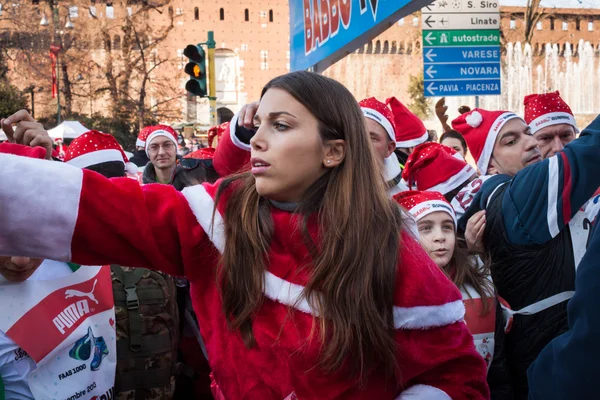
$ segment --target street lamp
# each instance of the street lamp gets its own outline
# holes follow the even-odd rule
[[[58,5],[53,2],[49,2],[52,8],[53,23],[54,27],[53,44],[50,46],[51,60],[56,63],[55,70],[55,79],[57,103],[57,123],[60,124],[61,116],[60,96],[59,85],[60,69],[59,54],[62,49],[62,36],[64,32],[60,30],[59,11]],[[74,23],[71,21],[70,14],[67,14],[67,21],[64,27],[70,30],[74,28]],[[44,27],[49,25],[49,20],[44,13],[39,25]],[[57,39],[58,35],[61,39]]]

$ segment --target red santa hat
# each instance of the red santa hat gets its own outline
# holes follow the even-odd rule
[[[432,213],[440,211],[448,213],[453,219],[455,230],[457,226],[456,214],[455,214],[454,210],[441,193],[432,191],[405,191],[394,195],[394,199],[418,222],[419,220]]]
[[[396,148],[407,148],[416,146],[427,141],[429,137],[429,135],[425,126],[421,120],[397,99],[394,97],[386,99],[386,102],[391,109],[394,118],[394,122],[396,130]]]
[[[529,95],[524,98],[524,104],[525,108],[524,113],[526,123],[530,126],[533,135],[539,130],[548,126],[559,124],[568,124],[574,127],[575,132],[579,133],[574,116],[571,109],[561,97],[559,91],[542,94],[533,94]]]
[[[136,147],[144,147],[145,149],[145,144],[147,139],[149,135],[153,130],[154,126],[147,126],[143,128],[142,128],[139,133],[137,137],[136,143]]]
[[[72,141],[66,152],[64,162],[71,165],[81,168],[86,168],[90,166],[107,162],[122,162],[125,166],[127,172],[131,173],[135,173],[137,168],[128,159],[120,145],[112,135],[96,131],[88,131]]]
[[[482,174],[486,174],[493,150],[495,142],[499,132],[507,121],[516,118],[522,119],[512,112],[506,111],[489,111],[477,108],[461,115],[452,121],[452,127],[462,134],[467,143],[469,150],[477,163],[478,168]]]
[[[169,138],[177,147],[178,143],[178,136],[176,131],[171,127],[167,125],[158,125],[151,127],[150,133],[149,133],[145,142],[145,150],[148,154],[148,148],[151,142],[157,137],[163,136]]]
[[[416,187],[420,191],[432,191],[439,192],[445,195],[463,184],[476,173],[475,169],[463,160],[461,155],[453,149],[447,146],[434,142],[426,142],[416,147],[407,160],[404,167],[402,178],[409,187]]]
[[[387,106],[387,105],[379,101],[376,98],[372,97],[363,100],[358,103],[361,108],[365,117],[378,122],[385,130],[392,141],[396,142],[396,132],[393,115],[391,111]]]
[[[190,158],[208,160],[212,160],[214,157],[215,152],[215,148],[209,148],[211,147],[207,148],[201,148],[184,156],[183,158]]]

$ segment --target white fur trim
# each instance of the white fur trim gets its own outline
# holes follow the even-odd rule
[[[432,213],[440,211],[446,212],[453,218],[455,229],[457,224],[456,217],[455,213],[451,205],[446,202],[439,200],[429,200],[420,203],[408,210],[409,214],[417,221]]]
[[[438,306],[393,307],[394,323],[396,329],[425,329],[447,325],[463,319],[464,315],[464,305],[462,300]],[[199,223],[208,235],[210,240],[220,253],[224,252],[225,240],[224,222],[220,214],[215,211],[214,226],[211,226],[214,201],[202,185],[196,185],[184,189],[182,192]],[[264,278],[264,293],[267,298],[297,309],[303,312],[318,316],[315,309],[310,305],[306,299],[301,299],[304,287],[284,280],[267,271]]]
[[[138,170],[138,169],[137,165],[131,162],[127,162],[126,164],[125,162],[125,171],[128,173],[133,175],[137,174]]]
[[[374,109],[365,107],[361,107],[362,110],[365,117],[373,120],[380,124],[386,131],[390,139],[395,142],[396,141],[394,128],[388,119],[381,113]]]
[[[577,128],[576,121],[573,115],[566,112],[552,112],[543,115],[533,120],[529,125],[533,134],[545,127],[560,124],[566,124],[570,125],[574,127],[576,133],[579,133],[579,129]]]
[[[401,180],[398,184],[392,187],[388,190],[388,195],[393,196],[399,193],[404,192],[410,190],[407,185],[405,181]]]
[[[388,182],[394,179],[401,174],[402,170],[399,161],[394,151],[390,156],[384,159],[384,165],[385,181]]]
[[[423,385],[419,384],[410,387],[401,393],[395,400],[453,400],[445,392],[435,387],[427,385]]]
[[[213,244],[221,254],[224,252],[225,242],[225,227],[223,219],[219,212],[215,211],[213,226],[213,217],[214,201],[211,196],[207,193],[203,185],[195,185],[183,189],[182,193],[187,201],[198,222],[206,233]]]
[[[170,133],[164,130],[156,130],[149,135],[145,143],[145,150],[147,154],[148,152],[148,148],[153,140],[157,137],[163,136],[168,138],[176,145],[174,146],[178,146],[178,143],[176,138]]]
[[[505,112],[498,117],[491,126],[489,132],[487,133],[484,148],[477,162],[477,166],[479,170],[482,175],[486,175],[489,164],[493,151],[496,139],[500,131],[505,123],[510,120],[516,118],[523,120],[515,114],[511,112]]]
[[[0,255],[13,256],[25,256],[51,259],[61,261],[69,261],[71,257],[71,242],[78,214],[82,185],[83,171],[73,166],[58,162],[34,159],[5,154],[0,154]]]
[[[230,128],[230,138],[232,142],[235,146],[239,148],[247,151],[251,151],[251,146],[248,144],[243,143],[235,134],[239,116],[239,113],[236,113],[230,123],[229,130]]]
[[[79,168],[84,168],[101,163],[115,161],[119,161],[125,163],[123,155],[119,150],[113,149],[105,149],[83,154],[68,161],[67,164],[69,164]]]
[[[136,139],[136,147],[144,147],[145,149],[145,144],[146,142],[141,140],[141,139],[137,138],[139,139]]]
[[[426,329],[449,325],[463,320],[465,311],[463,299],[452,302],[435,306],[396,307],[394,307],[394,325],[396,329]]]
[[[560,232],[558,225],[558,219],[557,206],[559,174],[558,160],[558,156],[554,156],[549,159],[548,169],[549,167],[548,176],[548,195],[547,218],[549,232],[552,238],[556,237]]]
[[[452,191],[465,182],[476,173],[473,167],[467,164],[460,172],[452,176],[447,180],[426,190],[429,191],[436,191],[441,193],[444,195]],[[460,157],[460,153],[455,153],[458,154]]]
[[[455,152],[452,156],[455,158],[456,158],[462,161],[465,161],[464,157],[459,152]]]
[[[481,114],[477,111],[473,111],[472,113],[467,116],[465,120],[468,125],[474,128],[476,128],[480,126],[483,121],[483,118]]]
[[[429,137],[429,134],[426,130],[423,135],[418,138],[410,140],[396,142],[396,148],[407,148],[414,147],[427,141]]]
[[[308,302],[302,295],[304,288],[303,286],[286,281],[267,271],[265,274],[264,285],[264,294],[270,299],[295,308],[308,314],[317,315],[316,311]]]

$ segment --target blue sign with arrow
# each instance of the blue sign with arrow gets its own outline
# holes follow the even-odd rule
[[[453,79],[447,80],[425,80],[425,96],[459,96],[482,95],[492,95],[500,93],[500,79],[472,79],[460,81]]]
[[[499,9],[498,2],[486,1],[477,2],[470,0],[438,0],[422,9],[424,80],[424,95],[428,97],[435,96],[462,96],[501,95],[501,51],[499,43]]]
[[[462,63],[485,62],[500,62],[500,58],[501,54],[499,46],[480,46],[476,47],[426,47],[423,51],[424,63]]]
[[[500,67],[498,63],[491,63],[487,64],[425,64],[424,68],[425,80],[451,79],[453,80],[462,79],[485,78],[487,79],[494,78],[498,79],[501,77],[500,72]]]

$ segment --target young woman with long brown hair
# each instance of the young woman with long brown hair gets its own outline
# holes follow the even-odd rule
[[[149,266],[173,275],[185,275],[191,283],[191,293],[214,376],[226,399],[283,399],[290,395],[302,399],[488,399],[485,363],[474,349],[472,338],[463,322],[464,308],[460,294],[411,236],[403,231],[400,209],[387,195],[380,164],[375,161],[362,112],[350,92],[335,81],[316,74],[297,71],[274,79],[264,87],[255,121],[257,131],[251,140],[251,170],[220,182],[187,188],[181,193],[163,184],[140,187],[131,180],[108,180],[96,174],[53,163],[0,154],[0,254],[9,252],[88,264],[113,262],[133,266]]]
[[[504,341],[506,325],[500,302],[488,272],[478,264],[476,257],[469,254],[465,244],[461,242],[456,234],[456,216],[452,207],[440,192],[428,191],[405,191],[394,197],[416,220],[421,245],[440,269],[449,276],[461,292],[466,307],[465,321],[474,338],[475,347],[488,365],[488,381],[492,400],[514,400],[514,392],[511,376],[508,370],[504,348]]]

